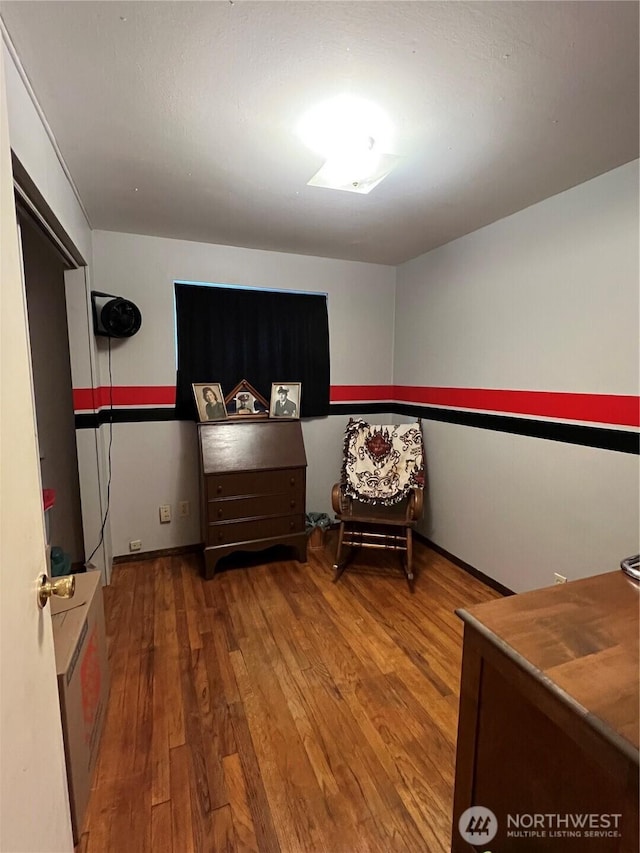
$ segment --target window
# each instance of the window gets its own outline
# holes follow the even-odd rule
[[[328,415],[329,409],[330,373],[327,304],[326,295],[195,284],[176,282],[175,287],[177,338],[177,380],[176,411],[179,418],[192,420],[195,416],[191,384],[212,381],[220,382],[225,396],[244,378],[268,400],[273,382],[302,382],[302,394],[300,410],[302,418]]]

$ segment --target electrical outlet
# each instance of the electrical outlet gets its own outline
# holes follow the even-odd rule
[[[190,501],[180,501],[179,504],[179,517],[188,517],[190,514]]]
[[[141,540],[131,540],[129,543],[129,548],[130,552],[134,552],[142,550],[141,549],[142,544]]]
[[[554,573],[554,584],[563,584],[567,582],[567,578],[564,576],[560,574],[556,573]]]
[[[171,521],[171,505],[161,505],[159,508],[159,515],[161,523],[167,523]]]

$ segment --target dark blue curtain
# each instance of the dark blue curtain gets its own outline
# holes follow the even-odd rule
[[[176,411],[180,419],[197,419],[191,383],[220,382],[225,397],[243,378],[269,401],[273,382],[302,382],[300,417],[327,416],[329,409],[330,372],[327,296],[175,283],[178,356]]]

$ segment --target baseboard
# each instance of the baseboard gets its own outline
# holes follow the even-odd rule
[[[503,595],[508,596],[515,595],[514,591],[447,551],[419,532],[414,530],[414,538],[488,586]],[[113,565],[152,560],[158,558],[183,555],[193,553],[199,553],[203,550],[201,543],[145,552],[139,552],[113,557]],[[328,529],[333,530],[339,527],[338,523],[332,523]]]
[[[113,557],[113,565],[150,560],[164,557],[177,556],[193,553],[199,553],[203,550],[201,544],[188,545],[165,549],[143,552],[136,552],[129,554],[121,555]]]
[[[444,557],[466,572],[501,594],[505,596],[515,595],[514,591],[503,585],[497,581],[459,558],[455,555],[447,551],[417,531],[413,535],[425,545]]]

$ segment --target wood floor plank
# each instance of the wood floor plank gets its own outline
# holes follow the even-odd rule
[[[197,580],[189,570],[187,565],[181,565],[181,573],[182,589],[184,600],[184,605],[188,630],[188,635],[190,648],[193,650],[202,648],[202,623],[205,617],[201,607],[199,607],[194,592],[194,587],[198,585]]]
[[[126,669],[122,679],[121,703],[121,717],[125,724],[117,726],[116,739],[116,747],[109,765],[101,765],[101,773],[114,777],[131,775],[134,770],[135,748],[139,733],[135,723],[137,719],[141,662],[143,655],[139,644],[141,635],[140,625],[142,596],[135,596],[133,604],[131,619],[133,628],[130,635],[130,641],[134,651],[129,653],[127,657]]]
[[[273,816],[267,798],[251,735],[246,718],[244,705],[241,701],[230,707],[235,737],[245,782],[248,802],[254,829],[261,853],[278,853],[281,849],[274,826]],[[240,650],[232,653],[241,658]]]
[[[362,607],[361,603],[354,596],[345,594],[344,590],[335,584],[317,584],[318,592],[331,608],[332,618],[338,629],[349,643],[361,661],[374,665],[382,673],[394,671],[400,650],[367,608]]]
[[[439,774],[444,778],[449,786],[453,786],[457,721],[457,714],[448,697],[431,702],[428,707],[418,701],[402,680],[394,673],[383,678],[384,690],[398,698],[402,710],[398,715],[405,726],[407,733],[417,741],[424,744],[424,750],[437,765]],[[443,718],[448,722],[444,726],[442,722]]]
[[[110,691],[102,739],[104,746],[100,749],[94,777],[94,787],[105,783],[119,773],[121,755],[125,747],[124,738],[132,735],[131,726],[129,732],[123,732],[123,721],[131,716],[131,702],[137,700],[137,685],[134,693],[127,686],[127,672],[137,663],[136,624],[133,617],[137,572],[130,566],[122,567],[125,572],[115,572],[112,585],[104,589],[107,640],[110,675]],[[131,745],[128,754],[131,758]]]
[[[252,582],[256,595],[267,618],[281,657],[288,668],[307,669],[310,664],[306,652],[309,646],[306,636],[295,613],[291,608],[280,584],[287,582],[287,576],[282,572],[277,572],[270,576],[254,575]]]
[[[434,725],[444,732],[455,742],[457,731],[458,693],[445,696],[441,694],[411,661],[407,661],[391,676],[397,676],[416,702],[427,712]]]
[[[93,821],[90,830],[91,849],[100,850],[98,843],[94,844],[101,835],[104,840],[102,850],[135,850],[141,853],[148,853],[151,849],[151,813],[150,790],[141,776],[132,775],[127,778],[113,778],[105,784],[105,800],[110,804],[110,809],[103,812],[103,820],[99,822]],[[140,821],[140,815],[144,815],[146,820]]]
[[[306,655],[310,665],[319,676],[324,676],[328,684],[352,684],[365,674],[366,668],[353,649],[337,629],[330,612],[322,598],[314,595],[313,585],[303,592],[291,593],[285,590],[286,598],[292,602],[295,595],[294,608],[297,612],[299,622],[303,629],[307,640]]]
[[[165,587],[164,642],[167,652],[165,662],[165,685],[166,691],[165,698],[168,717],[167,721],[170,749],[185,744],[185,733],[183,703],[181,688],[180,650],[178,642],[176,598],[173,577],[175,573],[174,567],[170,565]]]
[[[357,827],[371,821],[382,844],[382,848],[390,846],[395,838],[402,837],[406,850],[419,849],[422,839],[409,815],[404,811],[402,801],[391,777],[386,773],[380,757],[371,747],[348,707],[340,691],[327,689],[326,680],[318,677],[313,668],[301,673],[314,707],[314,718],[325,746],[331,757],[331,767],[338,780],[342,793],[357,811]]]
[[[209,849],[218,853],[234,853],[237,849],[235,842],[235,835],[231,807],[227,805],[215,810],[212,815],[213,830],[212,845]]]
[[[222,626],[218,625],[205,632],[202,636],[202,651],[192,655],[192,662],[201,712],[201,722],[204,739],[216,740],[216,750],[221,757],[236,751],[233,729],[230,718],[229,705],[238,700],[238,690]],[[216,618],[208,611],[208,622]]]
[[[234,832],[236,848],[244,853],[259,853],[259,848],[248,798],[246,783],[239,754],[235,753],[224,757],[223,764],[226,786],[229,793],[230,806]]]
[[[175,556],[117,566],[105,595],[111,690],[93,788],[81,839],[82,853],[210,853],[223,851],[258,853],[442,853],[449,849],[462,630],[454,610],[498,595],[418,542],[414,556],[418,578],[414,595],[410,594],[400,568],[384,556],[350,567],[334,585],[331,548],[311,554],[308,564],[233,560],[208,582],[201,575],[200,555]]]
[[[153,714],[151,740],[151,801],[152,807],[170,800],[169,709],[167,698],[169,693],[168,662],[169,655],[165,635],[165,616],[166,608],[164,591],[167,585],[168,570],[161,564],[154,573],[154,599],[155,603],[154,628]]]
[[[242,585],[240,580],[232,576],[232,572],[219,575],[220,582],[215,590],[211,591],[210,595],[216,604],[216,612],[219,618],[223,619],[227,636],[227,644],[230,651],[238,649],[240,640],[245,638],[244,628],[242,620],[242,607],[238,599],[242,592]]]
[[[394,616],[394,610],[387,606],[388,596],[382,599],[378,593],[373,593],[358,583],[349,580],[350,588],[356,598],[360,598],[366,606],[370,608],[377,619],[399,650],[419,669],[422,674],[437,690],[441,696],[447,696],[456,689],[449,672],[444,670],[426,648],[422,636],[416,637],[409,627],[409,620]],[[389,597],[393,593],[387,592]]]
[[[302,679],[296,680],[288,669],[284,667],[278,671],[278,679],[301,740],[317,781],[318,786],[325,795],[339,795],[339,787],[331,769],[329,757],[323,743],[313,722],[313,715],[304,691],[300,685]],[[303,671],[297,669],[298,674]]]
[[[198,849],[194,843],[194,818],[192,814],[188,746],[182,745],[171,749],[170,759],[171,767],[171,821],[173,845],[175,851],[182,853],[202,853],[202,848]]]
[[[215,704],[232,704],[240,699],[234,672],[229,659],[229,648],[227,644],[227,636],[223,620],[214,617],[211,621],[211,636],[213,640],[213,647],[218,666],[219,678],[216,695],[221,700]]]
[[[417,725],[410,712],[390,687],[388,679],[368,679],[352,694],[361,707],[379,738],[376,751],[378,755],[386,753],[390,757],[392,766],[391,775],[403,803],[431,848],[446,850],[439,840],[447,837],[451,806],[452,779],[445,780],[444,775],[452,771],[454,758],[452,744],[447,744],[436,728],[423,728]],[[407,748],[413,742],[414,749]],[[414,736],[417,728],[419,736]]]
[[[333,837],[331,849],[338,851],[370,851],[379,849],[360,829],[371,822],[371,814],[363,795],[356,765],[348,766],[343,759],[341,752],[335,749],[336,740],[332,733],[333,725],[331,720],[319,720],[315,712],[317,703],[308,691],[308,681],[304,676],[306,671],[296,671],[295,676],[291,675],[285,693],[318,784],[325,798],[332,825],[329,829]],[[320,678],[317,682],[323,691],[327,689],[325,680]]]
[[[171,810],[171,803],[169,799],[165,802],[161,803],[152,806],[151,813],[151,851],[162,851],[162,853],[173,853],[172,817]]]
[[[233,613],[227,597],[231,595],[230,591],[225,592],[225,582],[213,585],[208,585],[204,588],[205,598],[207,602],[207,617],[209,626],[216,624],[220,625],[224,633],[226,650],[230,652],[238,649],[238,624],[233,622]]]
[[[259,638],[253,642],[241,641],[241,651],[252,687],[246,694],[241,692],[241,697],[246,710],[247,720],[271,809],[279,813],[280,819],[275,826],[282,848],[313,850],[331,849],[323,833],[323,827],[327,818],[325,805],[312,768],[279,684],[271,675],[265,664],[269,659]]]
[[[221,760],[217,753],[216,745],[208,738],[203,736],[203,726],[201,714],[201,707],[196,694],[196,685],[194,677],[193,656],[200,657],[202,649],[191,650],[189,638],[189,630],[186,610],[177,610],[176,617],[181,683],[181,692],[184,710],[185,744],[189,777],[188,788],[191,798],[191,811],[193,842],[196,850],[206,849],[211,843],[212,832],[211,815],[213,809],[227,802],[222,773]]]
[[[141,601],[141,632],[137,642],[140,653],[140,662],[138,676],[138,692],[136,712],[136,723],[134,727],[136,739],[133,758],[133,772],[143,774],[145,787],[151,782],[151,769],[153,726],[153,698],[155,675],[154,625],[155,603],[155,579],[152,573],[139,573],[137,587],[138,597]]]

